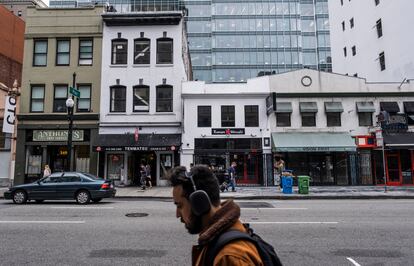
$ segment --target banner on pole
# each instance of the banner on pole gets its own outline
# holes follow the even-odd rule
[[[9,96],[6,97],[4,116],[3,123],[3,127],[2,129],[3,133],[14,133],[14,128],[16,113],[16,98]]]

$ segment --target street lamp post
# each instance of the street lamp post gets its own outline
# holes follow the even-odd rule
[[[68,171],[72,171],[71,157],[72,151],[72,141],[73,121],[73,117],[74,101],[71,96],[66,100],[66,105],[68,113],[69,126],[68,131],[67,151],[67,161],[68,165],[67,167]]]

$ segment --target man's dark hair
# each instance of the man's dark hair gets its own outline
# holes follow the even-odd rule
[[[209,168],[203,165],[196,165],[191,169],[189,173],[192,177],[197,189],[205,191],[208,195],[212,204],[216,207],[220,205],[220,196],[218,179],[216,177]],[[177,166],[171,170],[169,176],[169,180],[172,186],[182,185],[183,189],[184,197],[188,199],[190,194],[195,191],[190,179],[186,175],[186,167],[182,166]]]

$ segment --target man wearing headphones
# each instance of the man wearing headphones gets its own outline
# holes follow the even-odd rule
[[[193,246],[192,255],[192,265],[199,266],[207,266],[208,256],[206,256],[210,244],[222,234],[230,230],[237,230],[243,232],[247,231],[239,219],[240,215],[240,207],[231,200],[221,203],[218,180],[207,167],[198,165],[193,167],[189,173],[184,166],[175,167],[171,172],[169,178],[173,188],[173,199],[176,206],[176,216],[181,219],[190,234],[199,234],[198,245]],[[227,244],[218,252],[213,261],[213,266],[230,265],[251,265],[262,266],[263,264],[258,251],[253,243],[245,240],[236,240]]]

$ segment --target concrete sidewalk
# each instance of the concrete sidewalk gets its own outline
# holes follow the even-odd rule
[[[380,199],[384,198],[395,199],[414,199],[414,186],[410,187],[387,187],[388,190],[385,194],[383,186],[314,186],[310,188],[310,193],[306,195],[298,194],[297,187],[294,187],[293,194],[283,194],[278,187],[238,187],[236,192],[224,192],[220,194],[223,199],[233,198],[240,199]],[[155,187],[144,191],[137,187],[117,187],[116,197],[119,198],[156,199],[171,199],[172,187]],[[4,188],[0,188],[0,198],[3,198],[3,193],[8,189],[3,187]]]

